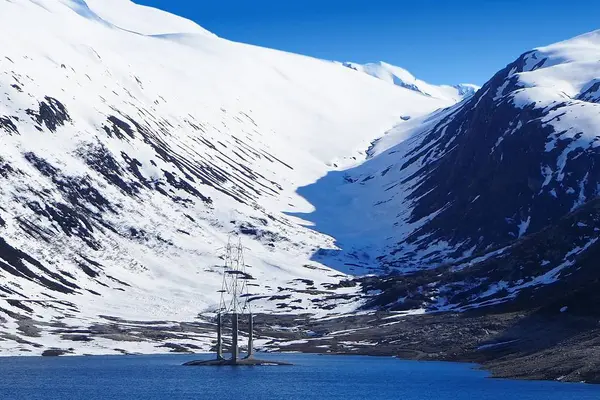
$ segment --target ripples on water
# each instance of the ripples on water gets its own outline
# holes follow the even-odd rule
[[[0,400],[161,400],[204,399],[216,400],[227,399],[254,400],[269,399],[319,399],[368,400],[372,399],[433,400],[509,400],[600,399],[600,386],[549,382],[533,382],[487,379],[487,373],[473,369],[472,365],[448,363],[403,361],[392,358],[349,356],[327,356],[296,354],[261,355],[261,358],[270,358],[295,363],[289,367],[182,367],[182,363],[200,357],[171,355],[161,356],[131,356],[32,358],[0,358]]]

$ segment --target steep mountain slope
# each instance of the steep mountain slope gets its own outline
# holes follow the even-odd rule
[[[430,293],[439,309],[456,304],[450,299],[468,286],[472,295],[459,303],[460,307],[488,296],[509,300],[525,289],[560,281],[580,266],[573,260],[594,248],[600,227],[597,220],[581,221],[581,233],[563,232],[559,220],[596,198],[600,191],[600,114],[597,78],[600,74],[600,32],[594,32],[564,42],[527,52],[498,73],[469,100],[422,118],[400,123],[368,151],[372,158],[358,167],[342,172],[335,172],[299,192],[317,207],[317,212],[305,217],[316,224],[316,228],[333,236],[342,250],[335,253],[322,250],[315,259],[331,259],[330,264],[353,272],[371,269],[409,271],[455,263],[460,270],[466,265],[481,265],[444,281],[449,285],[443,294]],[[551,226],[573,240],[561,242],[550,256],[525,260],[522,240]],[[488,261],[500,257],[511,262],[501,275],[488,269]],[[440,279],[431,276],[431,290],[438,291]],[[324,196],[324,190],[340,192],[338,197]],[[417,289],[418,298],[430,298],[425,290]]]
[[[352,272],[390,272],[354,278],[350,283],[362,288],[366,313],[314,322],[309,325],[314,331],[325,331],[328,335],[276,345],[294,351],[319,352],[324,348],[351,354],[394,355],[405,358],[478,362],[498,377],[599,383],[598,329],[600,232],[600,113],[598,97],[600,69],[600,31],[526,53],[498,73],[469,100],[421,118],[403,122],[371,146],[368,161],[350,170],[330,173],[315,184],[298,190],[318,209],[306,217],[319,230],[335,236],[338,251],[323,249],[313,258]]]
[[[480,87],[472,84],[460,84],[452,86],[446,85],[437,86],[418,79],[405,69],[383,62],[364,64],[346,62],[342,64],[349,68],[369,75],[394,85],[421,93],[424,95],[456,102],[460,101],[465,98],[471,97]]]
[[[344,276],[310,259],[317,248],[335,248],[332,239],[303,226],[283,212],[308,212],[314,207],[295,193],[298,187],[313,182],[331,170],[346,168],[365,158],[368,144],[405,115],[419,116],[454,103],[394,87],[330,62],[221,40],[191,22],[160,11],[138,6],[126,0],[20,0],[0,2],[0,142],[0,314],[1,348],[8,352],[39,352],[54,345],[65,349],[63,336],[121,319],[171,321],[191,320],[198,312],[212,309],[217,301],[221,280],[221,251],[230,233],[243,235],[250,274],[258,280],[253,288],[256,309],[323,312],[350,310],[357,306],[351,295],[357,289],[331,286]],[[77,343],[77,352],[113,351],[115,344],[109,340]],[[123,346],[145,352],[159,351],[151,342],[135,340]],[[106,337],[129,337],[112,325],[111,331],[95,330]],[[211,336],[196,332],[196,339],[207,344]]]

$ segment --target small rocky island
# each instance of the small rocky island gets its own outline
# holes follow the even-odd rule
[[[236,360],[231,359],[201,360],[196,360],[188,362],[183,365],[187,366],[282,366],[286,365],[289,366],[293,364],[283,362],[262,360],[251,358],[244,358]]]

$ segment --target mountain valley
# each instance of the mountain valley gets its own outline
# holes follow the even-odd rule
[[[124,0],[0,0],[0,124],[0,350],[3,355],[121,354],[208,351],[214,347],[214,320],[223,276],[224,248],[230,240],[242,240],[261,350],[391,355],[409,358],[481,362],[498,376],[598,382],[595,366],[580,345],[596,346],[600,241],[600,30],[526,52],[501,69],[483,85],[432,85],[391,64],[339,63],[228,41],[183,18]],[[550,334],[541,344],[534,339],[546,329]]]

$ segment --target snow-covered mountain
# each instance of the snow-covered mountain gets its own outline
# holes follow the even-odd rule
[[[401,123],[372,145],[369,161],[349,170],[333,173],[300,191],[318,210],[307,217],[319,230],[333,236],[342,250],[335,253],[323,251],[318,255],[339,268],[357,272],[372,269],[411,271],[443,265],[450,266],[450,271],[416,275],[418,284],[411,293],[399,293],[398,298],[418,297],[426,307],[445,309],[513,300],[522,292],[565,281],[577,273],[579,283],[585,282],[580,271],[592,252],[598,253],[600,227],[595,203],[600,191],[600,83],[600,35],[597,31],[563,42],[527,52],[499,72],[470,99],[422,118]],[[586,270],[592,282],[597,274]],[[338,192],[336,197],[324,194]]]
[[[315,207],[296,193],[298,187],[310,184],[331,171],[354,165],[365,158],[370,143],[406,116],[418,117],[453,104],[454,100],[423,96],[411,90],[401,90],[332,62],[227,41],[182,18],[124,0],[19,0],[0,2],[0,306],[0,348],[5,352],[39,352],[49,347],[69,347],[58,338],[67,330],[80,331],[110,319],[176,321],[192,320],[198,312],[210,310],[217,304],[221,282],[222,249],[231,233],[243,235],[249,273],[257,280],[253,290],[255,308],[283,311],[339,312],[357,307],[351,296],[357,289],[332,286],[345,276],[312,259],[318,248],[335,248],[332,238],[311,230],[286,213],[309,212]],[[113,342],[78,343],[78,352],[113,352]],[[33,331],[23,328],[24,321],[35,327],[33,337],[22,339]],[[158,350],[148,345],[145,352]]]
[[[446,310],[503,302],[551,283],[583,282],[582,271],[591,271],[590,254],[598,254],[599,131],[600,33],[596,32],[523,54],[481,87],[428,85],[399,68],[383,64],[369,66],[345,65],[219,39],[191,21],[125,0],[20,0],[0,2],[0,261],[0,353],[38,353],[54,347],[80,353],[157,352],[183,344],[206,350],[213,336],[205,327],[187,324],[200,312],[214,311],[222,278],[222,249],[231,233],[243,237],[255,309],[286,312],[341,313],[365,304],[364,289],[345,282],[347,272],[428,270],[415,281],[393,287],[394,307],[407,308],[402,298],[419,307]],[[376,283],[368,293],[391,293]]]
[[[369,75],[394,85],[418,92],[424,95],[455,102],[461,101],[465,98],[471,97],[480,88],[472,84],[442,85],[437,86],[418,79],[408,71],[400,67],[383,62],[360,64],[348,62],[341,64],[353,70],[365,73]]]

